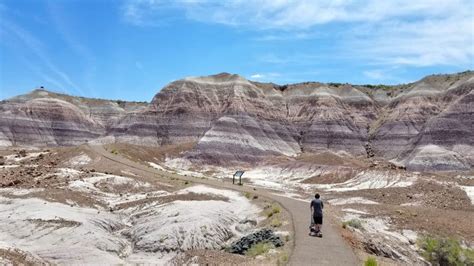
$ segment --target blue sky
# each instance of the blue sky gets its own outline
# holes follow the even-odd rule
[[[0,100],[27,92],[39,86],[55,91],[88,97],[148,101],[167,83],[188,76],[208,75],[223,72],[237,73],[251,80],[268,81],[283,84],[305,81],[346,82],[360,84],[394,84],[414,81],[428,74],[457,72],[474,68],[474,28],[473,1],[467,0],[396,0],[392,1],[286,0],[235,1],[197,0],[167,1],[163,0],[0,0]]]

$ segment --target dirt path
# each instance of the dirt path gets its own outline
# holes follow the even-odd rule
[[[324,234],[324,238],[316,238],[308,235],[309,217],[309,202],[307,202],[273,194],[268,190],[259,188],[255,191],[253,187],[232,185],[230,182],[224,182],[220,180],[202,179],[182,176],[155,169],[130,160],[118,155],[111,154],[101,146],[90,146],[93,151],[110,160],[115,162],[145,173],[155,175],[178,178],[182,180],[203,184],[211,186],[244,192],[250,192],[276,201],[284,207],[290,214],[292,218],[294,230],[294,249],[289,260],[289,265],[360,265],[359,261],[348,244],[341,237],[336,228],[338,225],[334,224],[328,216],[325,220],[325,223],[322,230]]]

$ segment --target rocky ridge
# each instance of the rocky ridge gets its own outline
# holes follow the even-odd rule
[[[183,154],[185,160],[220,165],[239,162],[256,162],[271,156],[295,157],[303,153],[318,153],[328,151],[345,152],[355,156],[382,158],[404,166],[409,170],[423,171],[440,170],[467,170],[474,165],[474,132],[473,127],[474,113],[474,72],[467,71],[450,75],[432,75],[413,83],[395,86],[380,86],[309,82],[282,86],[274,84],[249,81],[240,76],[225,73],[204,77],[192,77],[173,82],[165,87],[148,103],[133,103],[90,99],[67,96],[41,90],[0,102],[0,144],[4,146],[19,145],[74,145],[94,141],[120,142],[150,146],[172,145],[186,143],[195,143],[194,148]]]

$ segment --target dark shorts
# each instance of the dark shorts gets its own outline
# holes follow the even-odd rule
[[[314,216],[313,219],[315,224],[323,224],[323,217],[321,216]]]

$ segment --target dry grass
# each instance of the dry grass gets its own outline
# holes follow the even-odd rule
[[[267,253],[270,249],[274,248],[273,244],[264,242],[253,245],[250,249],[246,250],[248,251],[244,254],[251,257],[255,257]]]
[[[277,204],[273,204],[272,206],[268,206],[266,211],[266,214],[267,218],[270,218],[275,215],[280,213],[281,211],[281,207]]]

